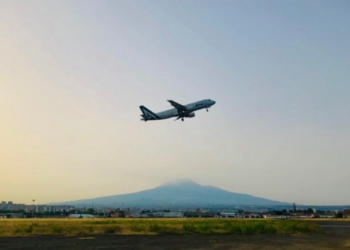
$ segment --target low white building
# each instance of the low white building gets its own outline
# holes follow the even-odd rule
[[[66,217],[69,218],[95,218],[95,216],[90,214],[70,214]]]
[[[237,214],[233,212],[220,212],[220,217],[227,218],[233,218],[237,217]]]
[[[184,217],[184,213],[183,212],[173,211],[168,212],[162,211],[151,211],[153,212],[141,213],[132,213],[132,217],[143,218],[182,218]]]

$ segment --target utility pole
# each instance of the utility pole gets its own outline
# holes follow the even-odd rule
[[[35,204],[35,199],[33,199],[32,202],[33,202],[32,211],[32,218],[34,218],[34,209],[35,205],[34,202]]]

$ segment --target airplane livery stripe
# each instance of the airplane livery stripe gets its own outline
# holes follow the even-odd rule
[[[153,113],[153,112],[142,106],[141,109],[142,113],[144,114],[146,119],[149,117],[151,117],[155,119],[159,119],[161,118],[157,115]]]

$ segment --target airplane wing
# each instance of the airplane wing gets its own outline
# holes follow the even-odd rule
[[[178,112],[185,112],[187,111],[186,107],[174,101],[170,100],[167,101],[171,103],[170,104],[178,110]]]

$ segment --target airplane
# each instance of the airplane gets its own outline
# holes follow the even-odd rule
[[[182,105],[174,101],[170,100],[167,101],[175,108],[156,113],[155,113],[150,110],[144,106],[139,106],[139,107],[142,112],[142,121],[154,120],[158,120],[167,119],[173,117],[178,117],[174,120],[182,119],[180,120],[184,121],[184,118],[190,118],[195,117],[195,115],[194,111],[200,110],[205,108],[208,113],[208,108],[209,108],[216,103],[215,101],[208,99],[204,99],[206,100],[203,100],[192,103],[186,105]]]

